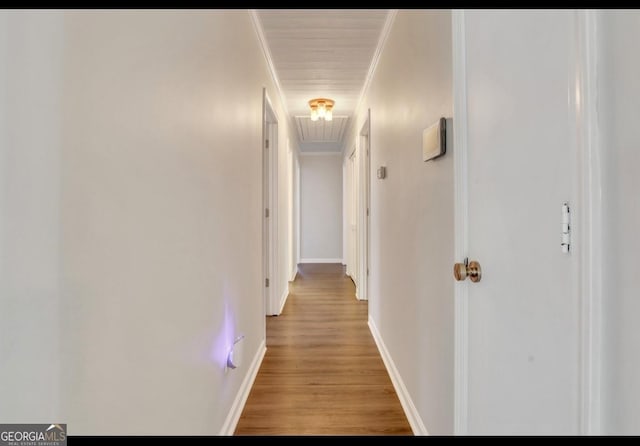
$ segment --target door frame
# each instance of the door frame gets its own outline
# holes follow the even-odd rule
[[[343,152],[342,161],[342,264],[345,268],[345,274],[349,276],[350,261],[349,258],[349,237],[348,216],[349,210],[348,206],[349,204],[350,190],[348,184],[349,180],[348,171],[348,159]]]
[[[602,184],[602,161],[604,156],[597,123],[597,108],[598,92],[597,88],[598,12],[594,10],[580,10],[575,12],[576,46],[575,67],[576,77],[572,86],[579,96],[574,98],[577,141],[577,182],[576,189],[578,193],[577,212],[572,214],[579,224],[575,233],[578,246],[578,285],[581,312],[580,317],[580,417],[579,424],[581,435],[602,435],[601,412],[602,323],[602,291],[603,225],[602,221],[603,209],[601,196]]]
[[[453,92],[453,122],[455,147],[453,151],[454,180],[454,260],[463,259],[467,256],[468,248],[468,214],[467,125],[466,72],[465,16],[463,11],[452,10],[452,44],[453,58],[452,62]],[[468,316],[468,289],[463,282],[454,282],[454,435],[466,435],[468,430]]]
[[[600,193],[602,184],[601,163],[603,156],[597,126],[597,42],[598,28],[597,11],[576,11],[575,15],[576,27],[575,69],[576,77],[572,81],[579,98],[574,97],[577,141],[576,165],[577,173],[577,201],[573,207],[578,212],[572,212],[576,223],[572,227],[579,267],[577,288],[580,308],[580,344],[575,347],[580,351],[579,378],[579,434],[596,435],[601,434],[601,380],[602,336],[601,332],[602,302],[602,204]],[[468,194],[468,158],[465,12],[461,10],[452,10],[453,81],[454,175],[454,257],[458,262],[468,256],[469,237]],[[468,435],[468,384],[469,380],[468,353],[468,330],[469,324],[468,287],[466,282],[454,282],[454,435]]]
[[[299,152],[295,158],[295,204],[296,208],[295,213],[295,239],[296,243],[295,252],[295,258],[296,274],[297,272],[297,267],[300,262],[301,256],[301,172]]]
[[[345,235],[347,242],[345,257],[347,263],[346,268],[346,273],[352,280],[354,284],[357,284],[358,270],[358,252],[357,248],[358,232],[357,213],[358,209],[357,190],[357,150],[355,144],[349,155],[345,158],[346,195],[345,201],[346,205],[345,217],[346,225],[346,233]]]
[[[371,110],[367,108],[367,115],[365,120],[358,135],[359,161],[361,175],[359,175],[358,182],[360,187],[359,202],[358,206],[359,210],[358,246],[358,262],[359,270],[357,275],[359,284],[356,295],[359,300],[369,300],[370,238],[371,202],[370,198],[371,194],[371,163],[370,159],[371,145],[370,141],[371,131]]]
[[[287,157],[288,179],[288,222],[289,228],[287,253],[288,251],[288,262],[289,274],[288,281],[294,281],[297,274],[297,250],[296,245],[297,235],[297,218],[296,214],[297,202],[296,196],[297,192],[297,175],[296,166],[297,158],[294,154],[294,151],[291,147],[289,138],[287,141]]]
[[[263,232],[263,269],[262,286],[264,290],[264,315],[277,315],[279,310],[276,293],[278,274],[278,248],[277,223],[278,195],[277,191],[278,165],[278,119],[265,88],[263,88],[262,139],[261,144],[263,184],[263,196],[261,213]],[[267,279],[270,284],[267,286]],[[269,213],[267,218],[267,208]]]

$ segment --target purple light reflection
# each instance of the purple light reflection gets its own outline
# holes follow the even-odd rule
[[[227,293],[225,293],[225,298],[223,318],[220,329],[214,338],[210,353],[210,359],[224,369],[226,366],[228,353],[234,341],[236,331],[234,314],[227,299]]]

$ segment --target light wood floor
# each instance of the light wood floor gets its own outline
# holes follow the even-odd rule
[[[356,300],[353,282],[344,273],[344,266],[337,264],[300,264],[297,279],[291,284],[289,297],[281,316],[267,318],[267,351],[235,432],[236,435],[411,435],[411,430],[367,324],[367,303]]]

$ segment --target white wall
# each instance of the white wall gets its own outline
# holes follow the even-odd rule
[[[61,409],[60,368],[67,360],[60,355],[61,308],[60,303],[60,204],[61,152],[63,145],[60,110],[63,97],[60,87],[62,77],[63,19],[61,14],[24,14],[5,12],[0,14],[0,141],[0,420],[5,423],[44,422],[55,419],[66,419]]]
[[[452,78],[451,17],[449,11],[400,11],[395,19],[368,92],[354,122],[346,147],[351,148],[366,118],[366,109],[371,107],[371,245],[369,307],[370,318],[380,335],[417,411],[418,416],[431,434],[450,434],[453,430],[453,290],[451,275],[453,260],[453,166],[450,154],[436,162],[423,163],[421,148],[422,130],[440,117],[452,115]],[[381,165],[387,166],[387,179],[376,179],[375,170]]]
[[[282,136],[289,132],[248,12],[157,12],[108,12],[2,13],[2,61],[6,101],[2,101],[2,143],[2,295],[2,364],[0,417],[3,421],[36,422],[51,418],[64,420],[72,435],[129,434],[218,434],[265,335],[262,263],[256,247],[261,246],[262,199],[261,186],[262,88],[266,86],[279,118]],[[243,366],[225,374],[224,363],[227,347],[238,333],[245,334]],[[56,387],[58,360],[61,364],[62,384]]]
[[[301,194],[301,262],[318,261],[325,261],[342,262],[342,158],[340,153],[326,154],[312,154],[300,153]]]
[[[602,422],[604,434],[640,435],[640,330],[637,320],[640,309],[637,274],[640,239],[637,234],[640,226],[640,202],[637,197],[637,191],[640,186],[638,171],[640,167],[640,151],[638,145],[640,138],[640,107],[640,60],[633,48],[640,40],[640,13],[636,11],[602,11],[598,26],[598,39],[600,43],[598,56],[599,120],[603,158],[603,188],[602,195],[604,224],[603,319],[603,351]]]

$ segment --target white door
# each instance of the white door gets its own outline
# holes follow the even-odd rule
[[[348,194],[347,215],[348,235],[347,252],[348,250],[347,261],[347,273],[356,284],[357,282],[357,242],[357,202],[356,195],[357,191],[356,174],[356,153],[355,148],[347,161],[347,184]]]
[[[356,294],[359,300],[368,300],[369,268],[370,236],[370,168],[370,110],[368,110],[367,119],[363,125],[360,132],[360,141],[359,152],[360,172],[358,178],[360,189],[359,200],[360,225],[358,229],[358,258],[359,270],[358,274],[359,280]]]
[[[288,257],[287,261],[288,269],[287,281],[294,281],[297,270],[295,234],[296,228],[295,207],[295,193],[296,183],[295,160],[289,141],[287,138],[287,159],[288,195],[288,238],[287,242],[288,246]]]
[[[575,252],[563,253],[561,247],[561,211],[563,202],[576,203],[575,168],[576,147],[574,49],[575,16],[568,12],[541,12],[474,11],[454,16],[454,75],[457,208],[456,261],[461,262],[465,256],[480,263],[482,272],[481,281],[474,283],[467,279],[456,284],[457,350],[457,432],[472,434],[577,434],[579,427],[579,308],[576,283],[577,257]]]
[[[275,113],[265,90],[263,89],[263,184],[263,208],[262,212],[263,228],[263,265],[265,315],[277,315],[279,311],[277,296],[275,291],[278,276],[277,253],[277,213],[278,205],[277,184],[278,172],[277,168],[278,162],[277,158],[278,154],[278,125]]]

